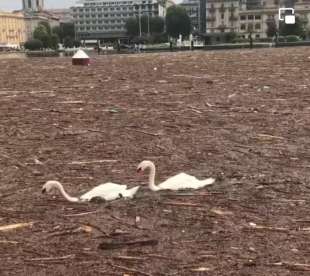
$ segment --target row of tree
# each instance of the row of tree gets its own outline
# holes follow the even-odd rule
[[[31,50],[36,50],[49,48],[52,49],[57,49],[60,42],[66,47],[71,48],[75,46],[77,47],[81,44],[75,40],[75,31],[73,23],[63,23],[58,26],[51,28],[50,24],[45,21],[41,21],[35,29],[33,33],[33,38],[25,43],[25,48]]]
[[[132,17],[127,20],[125,24],[126,31],[130,38],[138,37],[142,36],[148,38],[153,37],[152,42],[162,42],[159,40],[163,40],[167,41],[167,35],[174,38],[178,38],[180,34],[184,37],[189,35],[191,31],[191,21],[185,9],[178,5],[173,5],[167,9],[166,18],[156,17],[141,16],[141,18],[137,17]],[[26,42],[25,47],[27,49],[33,50],[45,48],[57,49],[60,42],[66,47],[72,48],[80,46],[80,42],[75,40],[75,29],[73,23],[64,23],[51,29],[51,27],[48,22],[40,22],[34,31],[33,36],[33,40]],[[279,35],[285,36],[290,35],[295,35],[305,39],[306,35],[306,29],[307,21],[296,16],[296,23],[292,25],[285,24],[281,22],[278,28],[274,19],[267,20],[267,36],[272,37]],[[249,32],[254,31],[249,29]]]
[[[134,37],[140,35],[140,31],[142,36],[151,35],[155,35],[163,33],[165,29],[165,23],[166,25],[166,32],[170,37],[178,38],[180,34],[183,36],[188,36],[191,31],[191,22],[189,17],[186,11],[182,6],[175,5],[168,8],[165,19],[161,17],[155,17],[141,16],[141,18],[137,17],[132,17],[127,20],[125,26],[127,33],[130,37]]]

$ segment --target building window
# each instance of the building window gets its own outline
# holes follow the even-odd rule
[[[240,18],[240,20],[246,20],[246,16],[245,15],[241,15]]]
[[[241,24],[241,28],[240,26],[241,30],[246,30],[246,25],[245,24]]]
[[[255,19],[258,20],[262,19],[261,18],[261,16],[259,15],[255,15]]]
[[[252,15],[248,15],[248,20],[253,20],[254,18],[254,16]]]
[[[261,28],[261,24],[257,23],[256,25],[255,23],[255,29],[257,30]]]
[[[256,34],[255,36],[256,38],[260,38],[260,34]]]
[[[224,14],[222,12],[221,17],[221,19],[224,19]]]

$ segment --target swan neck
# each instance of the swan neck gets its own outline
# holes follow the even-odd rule
[[[78,198],[70,196],[64,189],[62,185],[59,182],[56,187],[57,187],[64,198],[70,202],[78,202],[79,200]]]
[[[159,187],[155,185],[155,177],[156,171],[155,166],[152,162],[152,164],[150,164],[150,168],[149,181],[149,188],[153,191],[158,191],[160,188]]]

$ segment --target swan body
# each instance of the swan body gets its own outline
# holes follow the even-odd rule
[[[132,198],[134,194],[138,191],[139,187],[139,186],[129,189],[127,189],[127,185],[122,185],[111,183],[105,183],[93,188],[93,189],[86,193],[79,198],[83,201],[88,201],[95,197],[101,197],[107,201],[114,200],[121,197],[128,198]]]
[[[48,192],[53,189],[58,189],[64,198],[71,202],[83,202],[92,200],[94,198],[101,198],[107,201],[115,200],[122,197],[125,198],[132,198],[138,190],[139,186],[129,189],[127,189],[127,185],[121,185],[112,183],[108,183],[102,184],[93,188],[93,189],[79,197],[73,197],[68,194],[64,189],[61,183],[57,181],[47,181],[42,188],[42,193]]]
[[[153,162],[149,161],[142,161],[138,166],[138,171],[143,171],[148,168],[150,169],[149,180],[149,187],[152,191],[167,190],[175,190],[173,191],[184,189],[199,189],[212,184],[215,182],[215,178],[209,178],[202,180],[200,180],[193,176],[183,173],[178,174],[157,185],[155,185],[155,166]]]

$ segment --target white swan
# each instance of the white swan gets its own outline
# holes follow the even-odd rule
[[[61,183],[57,181],[47,181],[42,188],[42,193],[48,192],[54,189],[58,189],[65,199],[71,202],[83,202],[92,200],[94,198],[101,198],[107,201],[115,200],[122,197],[127,198],[132,198],[138,190],[139,186],[134,187],[130,189],[127,189],[127,185],[121,185],[112,183],[108,183],[102,184],[93,188],[93,189],[79,197],[73,197],[67,194],[63,187]]]
[[[143,171],[148,168],[150,169],[149,180],[149,188],[153,191],[165,190],[165,189],[169,190],[192,189],[198,189],[214,183],[216,179],[212,178],[208,178],[203,180],[199,180],[195,177],[184,173],[181,173],[170,178],[163,182],[158,185],[155,185],[155,166],[153,162],[151,161],[146,161],[146,160],[141,162],[138,166],[137,171],[139,172]]]

